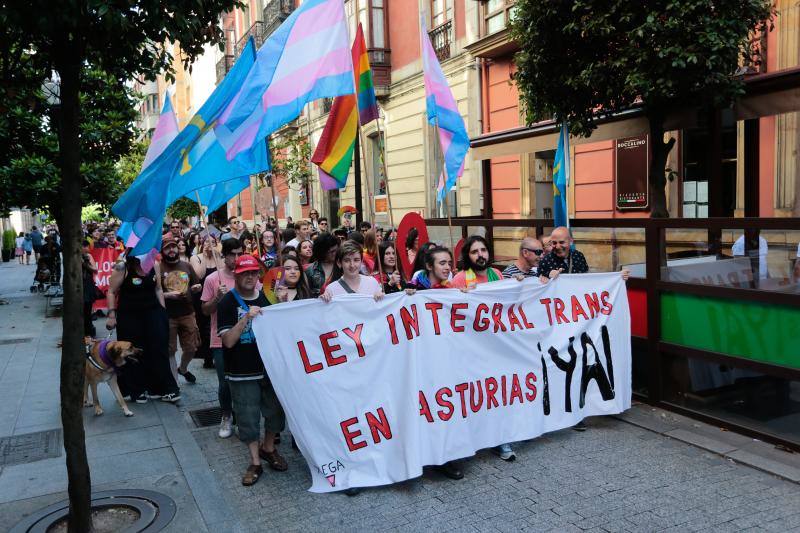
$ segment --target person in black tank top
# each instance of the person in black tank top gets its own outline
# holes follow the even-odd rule
[[[129,341],[142,350],[138,364],[125,365],[119,376],[119,384],[123,393],[138,403],[146,403],[148,398],[160,397],[164,401],[174,402],[180,399],[180,392],[169,365],[168,340],[169,325],[161,289],[158,264],[148,272],[143,272],[139,260],[134,257],[129,257],[115,266],[111,277],[108,296],[109,312],[106,327],[110,330],[117,329],[117,339]]]

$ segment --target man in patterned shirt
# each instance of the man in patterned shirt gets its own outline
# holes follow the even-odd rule
[[[561,273],[587,273],[589,270],[588,264],[584,256],[580,251],[571,249],[572,241],[568,228],[562,226],[554,229],[551,235],[551,241],[553,250],[542,259],[538,267],[538,271],[541,281],[545,282],[556,277]]]
[[[518,258],[514,262],[503,270],[502,274],[504,278],[531,277],[537,276],[538,266],[543,253],[543,246],[540,240],[530,237],[526,237],[521,241]]]

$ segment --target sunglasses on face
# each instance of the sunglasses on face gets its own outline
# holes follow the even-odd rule
[[[533,253],[538,256],[542,255],[543,253],[543,249],[539,249],[523,248],[523,250],[526,250]]]

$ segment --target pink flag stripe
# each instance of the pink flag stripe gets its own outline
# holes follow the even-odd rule
[[[261,120],[264,114],[261,108],[257,108],[254,113],[248,121],[240,126],[234,133],[236,140],[226,152],[226,158],[229,160],[233,159],[237,154],[250,148],[254,141],[260,127]]]
[[[298,94],[302,94],[308,92],[320,78],[344,74],[352,70],[350,51],[346,49],[341,49],[333,52],[293,72],[282,79],[273,82],[263,96],[262,105],[265,110],[269,107],[288,103],[296,99]]]
[[[323,31],[332,26],[341,25],[340,23],[344,20],[344,11],[340,6],[333,2],[324,2],[300,14],[287,40],[286,45],[290,46],[318,32]]]
[[[169,111],[161,114],[157,123],[152,139],[152,141],[157,140],[166,135],[178,132],[178,125],[175,116],[170,106]]]
[[[286,47],[276,65],[270,82],[273,83],[293,74],[293,72],[334,51],[345,48],[349,50],[348,34],[345,26],[342,24],[316,32],[300,42]],[[312,55],[309,50],[315,50]]]

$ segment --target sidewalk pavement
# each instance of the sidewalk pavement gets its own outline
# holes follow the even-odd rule
[[[486,450],[462,462],[466,479],[452,482],[433,472],[393,486],[367,489],[358,496],[309,494],[310,476],[303,458],[289,446],[290,436],[285,433],[280,448],[291,468],[285,474],[268,470],[256,486],[247,489],[239,483],[248,454],[237,438],[219,440],[216,427],[196,429],[188,411],[216,405],[216,374],[195,361],[190,368],[199,380],[194,386],[181,382],[183,399],[178,407],[160,402],[130,405],[136,416],[125,419],[106,385],[99,386],[105,414],[94,418],[91,408],[84,411],[88,451],[95,491],[119,488],[151,489],[169,495],[178,503],[178,512],[166,531],[325,531],[335,530],[582,531],[724,531],[757,530],[800,531],[800,455],[778,451],[767,444],[640,404],[621,416],[588,419],[588,432],[558,431],[515,446],[519,458],[508,464]],[[0,438],[60,428],[58,380],[60,318],[44,318],[45,298],[27,292],[34,268],[0,264],[0,298],[10,302],[0,308]],[[66,497],[66,474],[60,441],[51,450],[59,456],[0,468],[0,524],[11,527],[29,513]]]

